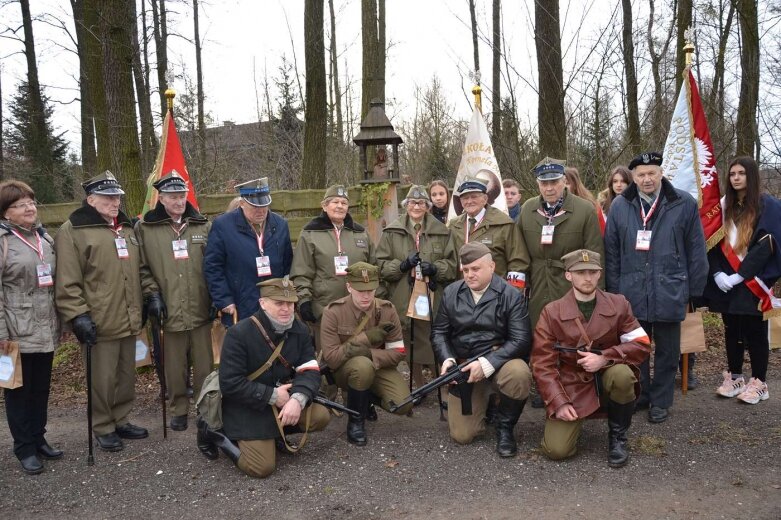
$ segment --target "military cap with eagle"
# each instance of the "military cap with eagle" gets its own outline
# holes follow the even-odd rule
[[[565,161],[558,159],[551,158],[547,156],[539,162],[532,170],[537,180],[544,181],[561,179],[564,175]]]
[[[270,190],[267,177],[263,177],[257,179],[251,180],[241,184],[237,184],[235,187],[238,191],[241,198],[253,206],[260,207],[270,206],[272,200],[270,194]]]
[[[359,291],[367,291],[377,289],[379,285],[379,267],[365,262],[357,262],[347,267],[347,277],[346,281],[350,283],[351,287]]]
[[[580,249],[569,253],[561,258],[566,271],[595,270],[602,270],[601,263],[600,265],[601,258],[600,254],[586,249]]]
[[[125,193],[117,179],[110,171],[107,170],[102,173],[82,183],[82,187],[87,195],[122,195]]]
[[[273,278],[258,283],[257,285],[260,289],[261,293],[261,298],[294,303],[298,301],[295,284],[287,277],[281,278]]]
[[[628,165],[628,169],[632,170],[641,165],[646,165],[661,166],[663,161],[663,157],[660,153],[656,152],[646,152],[635,157]]]
[[[185,193],[189,191],[185,180],[176,170],[172,170],[168,174],[162,177],[152,185],[161,193]]]

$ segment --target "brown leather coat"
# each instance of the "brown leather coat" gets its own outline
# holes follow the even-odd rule
[[[597,290],[597,303],[590,320],[586,322],[577,305],[573,290],[571,288],[564,297],[549,304],[544,308],[535,329],[532,356],[533,371],[539,392],[545,403],[548,416],[553,417],[557,409],[565,404],[571,404],[580,418],[584,418],[598,410],[600,403],[593,374],[587,372],[578,365],[579,354],[559,352],[553,348],[556,342],[568,347],[578,347],[589,342],[583,338],[575,319],[580,319],[587,336],[592,342],[592,350],[599,350],[609,362],[602,370],[619,363],[628,364],[639,380],[639,366],[650,354],[650,342],[646,333],[632,313],[630,304],[623,296]],[[639,395],[639,382],[636,386],[636,394]]]

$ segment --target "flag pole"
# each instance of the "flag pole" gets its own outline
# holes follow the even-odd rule
[[[167,108],[169,112],[173,112],[174,98],[176,94],[175,90],[169,88],[165,92],[165,96],[167,100]]]
[[[481,94],[482,90],[481,85],[480,87],[479,83],[473,87],[471,92],[474,96],[474,100],[475,106],[480,112],[482,114]]]

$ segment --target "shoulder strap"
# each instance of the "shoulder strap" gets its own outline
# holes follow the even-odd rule
[[[281,357],[281,351],[284,344],[284,339],[274,349],[268,360],[259,368],[248,376],[247,377],[251,382],[261,375],[271,367],[274,361],[279,357],[281,362],[285,359]],[[258,319],[254,315],[250,317],[256,326],[261,332],[268,343],[270,349],[274,344],[270,339]],[[286,360],[283,364],[289,367]]]
[[[367,312],[363,318],[358,324],[355,329],[352,335],[353,338],[362,332],[368,322],[370,315],[371,314]],[[376,301],[375,304],[376,306]]]
[[[583,339],[586,341],[587,345],[587,350],[591,351],[591,347],[593,342],[589,337],[587,334],[579,317],[576,317],[575,320],[577,326],[581,334]]]

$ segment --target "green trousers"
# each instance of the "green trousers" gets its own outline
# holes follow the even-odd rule
[[[128,423],[128,416],[133,406],[135,394],[135,368],[136,336],[130,336],[120,339],[108,341],[99,341],[92,347],[91,356],[93,432],[96,436],[106,435],[115,431],[116,426]]]
[[[187,379],[190,369],[188,361],[188,354],[193,367],[193,396],[199,396],[204,379],[212,371],[213,363],[213,357],[211,345],[211,322],[191,330],[178,332],[164,332],[164,339],[166,385],[170,399],[169,403],[171,416],[178,416],[187,415],[189,410],[189,399],[187,395]]]
[[[371,359],[361,356],[349,359],[333,373],[337,386],[345,391],[349,387],[355,390],[369,390],[381,401],[381,405],[384,410],[389,411],[391,401],[398,403],[410,395],[407,384],[400,372],[395,368],[384,368],[376,369]],[[412,407],[411,403],[393,412],[399,415],[406,415]]]

